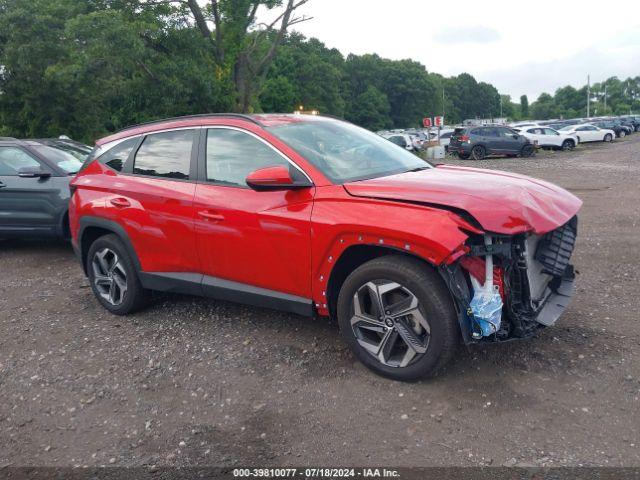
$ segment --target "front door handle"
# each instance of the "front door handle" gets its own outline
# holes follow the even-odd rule
[[[131,206],[131,204],[127,199],[120,197],[116,197],[118,198],[114,198],[110,199],[110,203],[114,206],[119,208],[123,208]]]
[[[198,215],[206,220],[214,221],[217,222],[222,221],[224,220],[224,216],[218,213],[206,210],[198,211]]]
[[[7,185],[2,182],[0,182],[0,188],[2,188],[7,187],[5,186]]]

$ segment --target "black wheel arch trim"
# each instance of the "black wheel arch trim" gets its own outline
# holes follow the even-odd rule
[[[128,235],[123,227],[115,221],[105,219],[100,217],[90,216],[83,216],[80,220],[80,224],[77,247],[79,251],[79,255],[83,270],[86,276],[86,257],[90,246],[84,246],[83,237],[87,229],[91,227],[97,227],[109,231],[118,236],[125,246],[129,255],[133,262],[137,272],[141,272],[141,265],[138,256]]]

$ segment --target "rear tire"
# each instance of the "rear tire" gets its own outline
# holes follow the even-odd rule
[[[606,134],[604,137],[603,141],[606,142],[612,142],[613,140],[613,138],[611,134]]]
[[[338,321],[343,338],[359,360],[368,368],[379,374],[396,380],[410,381],[434,374],[449,361],[455,352],[460,335],[456,314],[450,295],[438,273],[418,260],[399,255],[389,255],[369,261],[354,270],[346,279],[340,290],[337,305]]]
[[[124,315],[135,312],[147,305],[149,298],[149,292],[142,287],[134,264],[126,248],[120,239],[114,233],[100,237],[93,242],[88,250],[86,269],[92,290],[97,299],[106,310],[117,315]]]
[[[469,154],[465,154],[465,153],[458,152],[458,156],[460,159],[465,160],[469,159]]]
[[[626,132],[625,130],[621,130],[619,134],[619,138],[624,138],[626,136]]]
[[[534,149],[532,145],[526,145],[523,146],[521,150],[520,155],[522,158],[526,158],[531,157],[532,154],[533,156]]]
[[[484,159],[486,155],[486,151],[484,147],[477,145],[478,146],[474,146],[471,152],[471,157],[475,160],[482,160]]]

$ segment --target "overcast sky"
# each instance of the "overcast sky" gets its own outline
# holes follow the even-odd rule
[[[494,0],[475,1],[365,0],[311,0],[300,12],[315,18],[293,28],[308,36],[317,37],[329,47],[338,49],[344,54],[376,53],[385,58],[398,59],[408,58],[421,62],[428,70],[449,76],[468,71],[478,80],[493,83],[501,93],[510,94],[514,100],[526,93],[532,102],[542,92],[552,93],[559,87],[569,84],[579,87],[585,84],[589,73],[593,83],[615,75],[621,78],[640,75],[640,0],[629,0],[621,2],[544,0],[507,2]]]

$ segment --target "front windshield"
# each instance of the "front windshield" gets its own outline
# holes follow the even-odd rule
[[[419,169],[432,168],[431,165],[403,148],[373,133],[349,123],[322,119],[315,119],[311,121],[298,121],[266,128],[309,161],[334,183],[342,183],[391,175]]]
[[[82,165],[82,160],[78,158],[77,152],[73,153],[66,149],[45,145],[33,146],[38,152],[48,160],[52,162],[69,174],[77,173]]]
[[[562,131],[566,131],[571,130],[576,126],[574,125],[568,125],[559,129]]]

